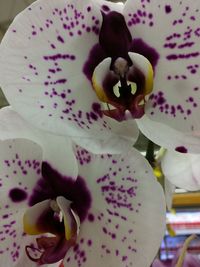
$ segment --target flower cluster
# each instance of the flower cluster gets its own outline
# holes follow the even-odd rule
[[[114,267],[149,267],[159,247],[164,232],[165,220],[165,204],[162,189],[155,179],[151,167],[138,151],[131,147],[138,137],[139,129],[150,139],[167,148],[183,153],[200,151],[198,110],[199,74],[199,60],[198,44],[200,35],[199,20],[200,4],[195,0],[193,6],[188,6],[188,1],[128,0],[125,4],[94,0],[38,0],[16,17],[8,30],[0,46],[0,84],[11,106],[0,110],[0,188],[1,192],[0,221],[0,252],[2,265],[12,267],[45,265],[83,267],[101,266]]]

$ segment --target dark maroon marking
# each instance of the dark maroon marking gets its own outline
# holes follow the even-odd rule
[[[61,54],[60,53],[53,55],[43,56],[44,60],[49,61],[47,60],[55,61],[63,59],[63,60],[68,59],[74,60],[76,59],[75,55],[65,54]]]
[[[88,59],[86,62],[83,67],[83,73],[85,74],[89,81],[91,81],[94,70],[99,63],[101,62],[107,57],[101,46],[98,44],[96,44],[91,50],[89,54]]]
[[[165,7],[165,11],[167,14],[171,12],[172,10],[171,6],[170,5],[166,5]]]
[[[90,112],[90,115],[91,119],[95,120],[96,122],[98,120],[98,116],[93,112]]]
[[[96,219],[95,218],[93,214],[89,214],[88,216],[88,220],[91,222],[92,222]]]
[[[10,190],[9,195],[10,199],[14,202],[21,202],[27,199],[27,193],[23,190],[19,188],[14,188]]]
[[[131,52],[134,52],[142,55],[147,58],[150,62],[155,72],[155,70],[156,66],[158,62],[160,56],[159,55],[157,51],[152,47],[151,47],[141,39],[133,39],[130,49]]]
[[[166,59],[171,60],[183,59],[194,58],[198,57],[200,54],[198,51],[197,52],[182,54],[171,54],[167,56],[166,55]]]
[[[183,153],[187,153],[188,152],[187,148],[186,148],[183,146],[178,146],[180,147],[176,147],[175,150],[178,152]]]
[[[111,57],[114,62],[118,57],[122,57],[128,60],[128,52],[132,41],[132,37],[127,26],[123,15],[117,12],[113,11],[105,15],[103,12],[103,20],[99,36],[99,43],[107,55]]]
[[[65,256],[70,247],[74,245],[75,240],[68,241],[66,240],[64,235],[60,235],[62,236],[50,237],[45,237],[45,236],[37,238],[36,240],[38,248],[34,248],[31,244],[31,246],[27,246],[25,247],[26,253],[30,260],[37,262],[38,267],[39,266],[45,264],[50,264],[55,263],[63,259]],[[40,256],[36,258],[31,255],[32,253],[34,256],[34,252],[41,252]]]
[[[29,201],[29,205],[32,206],[35,204],[47,199],[55,199],[59,196],[62,196],[71,201],[72,201],[72,210],[76,211],[81,221],[82,222],[86,217],[92,201],[91,195],[83,178],[79,176],[74,182],[71,177],[63,176],[57,171],[50,166],[47,162],[42,162],[42,177],[37,183],[34,189]]]
[[[102,118],[103,115],[101,109],[101,105],[98,103],[93,103],[92,106],[93,111],[98,114],[98,116]]]
[[[102,8],[102,10],[106,12],[110,11],[110,9],[107,5],[103,5]]]
[[[87,8],[88,13],[89,12],[91,11],[91,7],[89,5]]]

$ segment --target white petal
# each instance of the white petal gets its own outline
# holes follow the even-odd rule
[[[43,161],[47,161],[49,163],[61,173],[72,177],[76,179],[78,171],[75,157],[72,148],[72,144],[69,138],[60,136],[53,135],[39,130],[32,126],[28,123],[17,113],[10,107],[7,107],[0,110],[0,139],[5,140],[15,138],[23,138],[31,140],[35,142],[40,145],[43,149]]]
[[[165,121],[162,123],[151,120],[148,116],[144,115],[141,119],[137,120],[136,121],[140,130],[141,130],[144,135],[155,143],[163,147],[168,149],[172,149],[180,152],[183,153],[191,152],[192,153],[199,153],[200,151],[200,139],[197,134],[189,132],[180,132],[164,123]]]
[[[0,233],[1,231],[0,237],[1,241],[0,246],[1,262],[2,266],[22,267],[23,266],[37,267],[36,263],[35,262],[31,262],[29,258],[26,256],[25,249],[24,249],[26,245],[35,243],[33,237],[28,236],[24,234],[23,229],[23,225],[22,221],[25,210],[20,208],[16,209],[14,213],[13,210],[8,208],[4,210],[4,215],[7,211],[8,216],[7,218],[1,218],[0,224]],[[3,213],[1,212],[0,211],[0,216],[2,217]]]
[[[77,1],[52,0],[51,2],[41,0],[36,2],[24,11],[15,19],[3,40],[0,49],[0,68],[1,82],[4,92],[15,109],[32,124],[49,131],[55,133],[73,136],[80,138],[84,137],[89,138],[93,136],[103,140],[105,138],[109,139],[113,130],[111,125],[107,119],[101,112],[101,107],[98,99],[91,85],[91,79],[87,77],[87,72],[91,65],[90,62],[93,58],[90,53],[99,40],[98,32],[102,21],[102,15],[101,11],[109,13],[111,9],[122,13],[123,5],[100,1],[93,2],[89,0]]]
[[[25,118],[35,125],[51,132],[76,136],[88,136],[89,131],[93,131],[97,134],[102,135],[104,131],[109,131],[109,127],[95,107],[100,104],[87,76],[88,68],[90,67],[88,62],[90,53],[95,45],[98,43],[98,34],[102,19],[102,16],[100,8],[104,8],[104,2],[99,2],[95,3],[89,0],[68,1],[60,0],[52,0],[51,2],[44,0],[36,1],[36,2],[20,14],[14,21],[4,38],[1,45],[0,54],[1,85],[7,98],[14,108]]]
[[[139,0],[132,1],[128,0],[125,6],[124,13],[128,27],[132,34],[133,38],[133,51],[141,54],[147,57],[153,65],[155,74],[154,83],[154,89],[146,107],[146,113],[150,119],[158,123],[166,125],[176,131],[183,132],[191,136],[200,130],[199,111],[200,100],[199,95],[200,72],[199,67],[200,60],[199,47],[200,27],[199,29],[200,19],[199,13],[200,11],[200,4],[198,0],[194,0],[191,6],[187,0],[179,1],[168,0],[168,1],[153,0],[144,2]],[[190,141],[188,145],[186,142],[186,146],[190,145]],[[169,143],[172,141],[168,138]]]
[[[77,177],[78,172],[78,168],[75,156],[72,147],[72,142],[69,138],[60,136],[56,136],[52,134],[47,135],[43,133],[42,135],[40,134],[42,145],[44,152],[43,157],[43,161],[46,161],[58,171],[65,176],[70,176],[74,181]]]
[[[177,152],[167,151],[164,156],[161,162],[162,166],[162,169],[165,176],[170,182],[178,187],[191,191],[195,191],[200,190],[200,167],[199,163],[200,159],[200,155],[188,154],[182,154]]]
[[[165,223],[165,206],[163,193],[161,188],[153,176],[151,168],[140,154],[135,150],[123,155],[91,155],[86,159],[84,152],[81,148],[77,148],[77,152],[80,164],[80,175],[86,181],[86,186],[90,192],[91,196],[91,205],[86,219],[81,224],[79,237],[77,245],[68,252],[65,259],[65,266],[70,266],[93,267],[95,262],[95,266],[120,267],[124,266],[145,267],[149,267],[160,245],[164,233]]]
[[[99,139],[92,137],[94,138],[73,138],[74,142],[78,144],[89,151],[96,154],[101,153],[106,153],[119,154],[127,151],[131,148],[138,138],[139,134],[139,130],[135,121],[136,120],[131,120],[120,122],[118,122],[110,118],[107,118],[107,120],[112,127],[112,134],[109,135],[105,138]]]
[[[0,141],[0,188],[1,192],[0,197],[1,197],[0,212],[0,244],[1,262],[2,266],[16,266],[21,257],[24,257],[24,245],[31,240],[24,235],[23,230],[23,213],[28,208],[29,198],[35,185],[40,178],[42,154],[42,150],[39,146],[32,142],[24,139],[19,139],[15,140]]]
[[[1,201],[2,205],[10,205],[14,207],[14,204],[19,205],[23,207],[23,205],[27,206],[28,197],[30,196],[35,185],[41,176],[42,150],[40,146],[33,142],[25,139],[16,139],[14,140],[0,141],[0,157],[1,167],[0,171],[1,187]]]

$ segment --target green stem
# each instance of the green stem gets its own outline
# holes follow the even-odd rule
[[[146,156],[145,156],[146,158],[150,164],[150,165],[154,165],[153,164],[155,160],[154,155],[154,143],[150,140],[148,140],[148,143],[146,152]]]

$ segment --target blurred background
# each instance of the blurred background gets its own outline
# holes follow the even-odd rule
[[[172,208],[167,212],[166,219],[166,223],[167,227],[166,234],[161,246],[160,251],[160,258],[164,260],[173,258],[174,255],[178,248],[182,245],[184,241],[189,235],[194,233],[200,235],[200,192],[191,193],[193,192],[187,192],[179,188],[177,188],[173,197]],[[15,16],[21,11],[33,2],[35,0],[0,0],[0,40],[2,39],[7,29]],[[136,147],[144,156],[147,149],[148,144],[148,140],[141,134],[136,146]],[[195,239],[191,244],[189,248],[189,252],[193,253],[200,256],[200,239]],[[8,104],[0,88],[0,109]],[[155,152],[160,148],[156,146]]]

